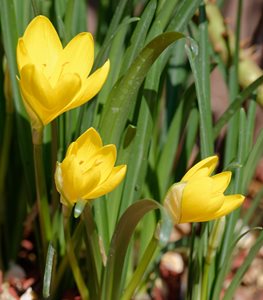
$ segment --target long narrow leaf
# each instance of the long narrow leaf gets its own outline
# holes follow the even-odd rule
[[[263,230],[262,230],[253,246],[250,250],[245,260],[238,270],[237,271],[224,296],[223,300],[229,300],[233,299],[234,293],[236,289],[240,283],[245,273],[251,264],[253,260],[262,246],[263,244]]]
[[[156,201],[144,199],[137,202],[130,206],[122,216],[117,226],[111,242],[111,245],[108,257],[108,260],[103,280],[102,293],[102,300],[111,299],[120,299],[120,283],[122,274],[122,270],[127,249],[131,238],[138,223],[143,217],[147,213],[153,210],[161,208],[160,206]]]
[[[100,125],[100,132],[106,142],[114,143],[118,145],[119,141],[127,120],[130,110],[134,107],[136,99],[136,95],[148,71],[154,62],[162,52],[165,49],[172,43],[184,36],[180,33],[174,32],[171,32],[160,35],[152,41],[142,50],[137,58],[131,66],[124,77],[116,84],[106,103],[104,108]]]

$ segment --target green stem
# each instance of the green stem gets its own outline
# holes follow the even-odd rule
[[[209,276],[210,264],[207,264],[205,261],[205,263],[202,279],[201,297],[201,300],[206,300],[208,299],[207,294],[208,296],[208,282]]]
[[[55,120],[51,123],[51,127],[52,141],[51,148],[52,166],[52,174],[56,173],[55,172],[57,159],[58,143],[58,131],[57,120]],[[55,182],[56,181],[52,180],[52,211],[54,211],[55,212],[59,205],[59,195],[56,189]]]
[[[146,270],[149,265],[152,258],[158,246],[159,241],[154,234],[146,249],[146,250],[136,270],[132,278],[124,292],[122,297],[121,300],[128,300],[132,299],[132,297],[136,288],[137,288],[141,281]]]
[[[221,241],[221,240],[225,226],[225,217],[221,217],[223,218],[217,219],[214,223],[213,228],[209,238],[209,241],[207,254],[205,260],[204,270],[202,278],[201,299],[202,300],[210,299],[209,294],[208,296],[209,288],[209,276],[210,266],[213,261],[214,258],[218,247]]]
[[[82,276],[74,250],[74,244],[72,238],[71,239],[70,228],[69,215],[67,214],[64,218],[64,228],[66,243],[67,244],[66,248],[70,265],[72,270],[75,281],[82,300],[90,300],[88,288],[87,287]]]
[[[91,208],[89,204],[87,204],[81,216],[82,222],[84,224],[86,232],[85,238],[87,250],[87,260],[89,260],[89,265],[91,273],[90,279],[89,281],[95,296],[96,295],[98,299],[100,292],[99,280],[101,272],[103,259],[102,258],[101,250],[102,246],[100,246],[99,237],[97,231],[96,224],[92,212]],[[106,257],[105,260],[106,262]]]
[[[67,255],[63,255],[61,262],[59,264],[58,270],[55,275],[54,278],[54,283],[52,288],[53,294],[54,295],[56,295],[61,281],[63,277],[63,276],[67,270],[69,259]],[[73,252],[78,243],[80,234],[81,234],[83,228],[83,224],[84,223],[80,222],[75,229],[71,239],[72,239],[73,248]]]
[[[186,300],[191,299],[192,295],[193,287],[193,275],[192,277],[193,269],[194,252],[195,246],[195,239],[196,223],[192,223],[191,229],[190,246],[190,251],[188,257],[189,262],[188,263],[189,266],[188,271],[187,285],[188,287],[187,291]]]
[[[49,208],[48,200],[47,195],[45,175],[44,169],[43,158],[42,147],[43,131],[43,127],[39,129],[32,128],[32,134],[34,153],[34,158],[35,178],[37,197],[38,210],[39,214],[40,226],[42,242],[43,249],[44,253],[47,249],[48,241],[52,240],[51,239],[51,224]]]

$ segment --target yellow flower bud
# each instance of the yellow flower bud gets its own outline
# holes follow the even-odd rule
[[[241,205],[245,197],[239,194],[231,195],[223,195],[230,182],[232,173],[228,171],[211,176],[217,164],[218,160],[218,156],[211,156],[201,161],[192,167],[185,175],[180,182],[172,185],[165,196],[164,205],[171,217],[174,223],[199,222],[207,221],[221,217],[229,213]]]
[[[126,173],[126,165],[121,165],[114,167],[117,153],[115,145],[111,144],[103,146],[100,136],[94,128],[89,128],[86,132],[81,135],[75,142],[71,143],[67,151],[65,159],[60,164],[58,161],[55,173],[55,181],[58,192],[61,194],[61,200],[63,204],[73,206],[79,199],[90,200],[97,198],[110,192],[118,186],[123,179]]]
[[[80,33],[76,36],[63,48],[57,33],[49,19],[43,16],[37,16],[31,22],[26,29],[23,37],[19,38],[17,48],[17,61],[20,79],[19,82],[22,97],[33,127],[38,128],[47,124],[64,112],[79,106],[86,102],[96,95],[102,87],[107,77],[109,70],[109,61],[89,76],[94,60],[94,43],[92,35],[87,32]]]

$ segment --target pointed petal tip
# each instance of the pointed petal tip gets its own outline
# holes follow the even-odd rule
[[[89,127],[91,128],[88,128],[86,132],[89,134],[94,134],[99,135],[95,128],[93,127]]]
[[[25,31],[24,36],[26,35],[28,31],[29,31],[33,28],[37,27],[41,24],[46,24],[44,25],[50,26],[50,25],[54,28],[52,23],[51,22],[46,16],[42,15],[37,15],[39,16],[34,17],[30,22],[27,27]]]
[[[75,38],[79,37],[84,38],[82,37],[87,38],[94,43],[94,39],[92,34],[89,32],[80,32]]]
[[[118,166],[123,173],[123,177],[126,175],[127,171],[127,165],[125,164],[120,165]]]
[[[91,127],[87,129],[76,141],[77,143],[80,140],[86,139],[90,137],[90,138],[95,137],[97,139],[101,140],[101,138],[99,134],[94,127]]]
[[[230,171],[226,171],[219,173],[211,177],[213,180],[213,193],[219,194],[224,193],[224,192],[227,188],[230,183],[232,174]]]
[[[181,182],[187,181],[194,176],[201,170],[206,170],[205,172],[207,176],[210,176],[211,174],[214,170],[215,169],[219,159],[217,155],[213,155],[215,156],[210,156],[204,159],[203,159],[191,167],[183,177],[181,180]]]
[[[214,156],[210,156],[202,160],[202,161],[207,163],[208,162],[217,164],[216,163],[218,162],[219,158],[217,155],[212,155]]]
[[[110,60],[109,59],[104,63],[103,67],[105,67],[105,69],[109,71],[110,67]]]
[[[51,21],[46,16],[42,15],[37,15],[39,16],[34,17],[30,23],[31,24],[33,24],[39,22],[44,22],[51,23]]]

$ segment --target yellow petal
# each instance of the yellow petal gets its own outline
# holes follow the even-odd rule
[[[62,114],[65,110],[65,106],[78,92],[80,88],[81,84],[79,76],[76,74],[66,74],[61,77],[59,82],[55,90],[51,87],[49,82],[44,75],[40,72],[36,66],[32,65],[27,65],[22,68],[21,73],[20,85],[23,98],[26,102],[39,117],[45,126],[60,114]]]
[[[82,178],[82,186],[80,190],[81,192],[80,198],[83,199],[88,199],[84,196],[88,193],[96,188],[99,184],[101,175],[98,169],[94,168],[90,169],[91,170],[86,171]]]
[[[81,179],[81,175],[79,171],[79,167],[76,163],[75,155],[71,155],[66,157],[60,165],[61,171],[61,175],[62,179],[60,181],[60,186],[62,186],[62,189],[67,200],[72,203],[75,203],[79,197],[79,195],[78,184],[76,187],[76,182],[77,182]]]
[[[208,176],[213,172],[216,166],[218,161],[218,157],[216,156],[211,156],[202,160],[198,163],[193,166],[184,176],[181,180],[182,181],[187,181],[192,177],[196,175],[201,169],[202,174]]]
[[[62,175],[61,164],[58,162],[57,161],[56,168],[54,176],[56,188],[58,192],[59,192],[61,196],[60,195],[60,200],[62,203],[63,204],[67,206],[71,206],[74,204],[68,200],[64,193],[63,184],[63,179]]]
[[[207,215],[207,214],[212,216],[223,204],[223,198],[224,200],[223,194],[218,197],[212,197],[213,185],[213,181],[209,176],[204,178],[199,178],[191,180],[187,183],[185,187],[183,192],[182,203],[182,214],[181,218],[180,223],[186,222],[190,222],[198,217],[201,219],[203,215]]]
[[[207,209],[205,209],[202,212],[187,218],[182,218],[180,221],[180,223],[191,222],[203,222],[216,219],[218,210],[215,209],[211,210],[208,209],[211,205],[210,203],[208,206],[207,204]],[[224,202],[225,196],[222,194],[215,197],[210,198],[208,201],[211,201],[211,203],[217,203],[219,208],[217,209],[220,209],[220,204],[222,208]]]
[[[49,19],[43,16],[38,16],[33,19],[27,27],[22,39],[23,39],[26,48],[28,53],[34,64],[44,66],[48,68],[51,73],[52,69],[55,65],[62,50],[62,46],[59,38],[56,31],[53,26]],[[23,55],[18,54],[18,64],[21,68],[25,65],[26,61]],[[21,51],[19,47],[18,52]]]
[[[220,217],[222,217],[230,213],[241,205],[244,200],[245,197],[241,195],[235,194],[237,195],[222,196],[224,197],[223,200],[224,201],[222,206],[218,211],[213,214],[204,214],[200,217],[194,218],[187,222],[205,222],[216,219]]]
[[[70,109],[67,105],[75,98],[81,88],[81,80],[78,74],[74,73],[75,74],[63,74],[60,78],[55,87],[55,89],[52,89],[53,95],[53,106],[57,107],[56,112],[56,116],[57,116]],[[48,120],[49,123],[52,120]]]
[[[21,73],[21,78],[19,81],[19,83],[23,99],[26,105],[27,111],[32,121],[34,120],[34,115],[37,115],[44,125],[45,123],[45,119],[54,115],[54,109],[48,110],[46,106],[51,107],[52,105],[52,96],[50,84],[42,74],[35,69],[37,68],[33,65],[27,65],[22,68]],[[50,94],[51,98],[47,96]],[[34,114],[30,113],[31,110]]]
[[[33,63],[29,55],[24,42],[23,38],[19,38],[16,51],[17,59],[18,69],[19,73],[23,66],[28,65],[26,64],[31,64]]]
[[[225,191],[228,186],[230,182],[232,173],[230,171],[226,171],[215,175],[211,177],[213,180],[213,194],[221,194]]]
[[[77,158],[75,155],[70,155],[65,158],[61,164],[62,179],[63,185],[63,189],[65,196],[70,202],[75,203],[78,199],[83,198],[83,195],[94,188],[98,183],[100,179],[100,172],[96,169],[87,170],[85,174],[83,174]]]
[[[73,38],[67,45],[63,51],[62,59],[64,64],[63,73],[78,73],[81,78],[86,78],[90,72],[94,61],[94,43],[93,38],[91,34],[86,32],[82,32]]]
[[[116,160],[116,146],[112,144],[110,144],[103,147],[98,151],[95,154],[92,158],[93,159],[89,161],[85,164],[85,168],[91,168],[89,167],[95,168],[100,171],[101,176],[100,183],[103,183],[109,176],[112,171],[113,168]]]
[[[69,146],[66,153],[66,156],[72,155],[76,155],[78,150],[78,144],[75,142],[77,141],[73,142],[69,145]]]
[[[65,108],[67,104],[71,101],[72,101],[79,91],[81,87],[81,80],[78,74],[74,73],[75,74],[63,74],[60,78],[52,92],[53,92],[53,99],[52,107],[56,106],[60,109],[59,114],[69,109]]]
[[[83,86],[76,100],[72,101],[69,106],[70,108],[74,108],[79,106],[83,104],[95,96],[101,89],[108,75],[109,70],[110,66],[109,59],[102,67],[98,69],[85,80],[83,82]]]
[[[61,165],[58,161],[57,163],[55,173],[55,180],[56,188],[60,194],[63,190],[63,181],[62,176]]]
[[[174,183],[170,188],[167,193],[165,197],[164,203],[164,207],[166,208],[168,212],[171,217],[174,224],[178,224],[180,221],[182,213],[182,204],[181,206],[182,200],[182,196],[186,183]]]
[[[239,194],[235,194],[233,195],[228,195],[224,197],[224,201],[223,205],[216,213],[215,218],[218,218],[222,216],[226,215],[230,213],[234,210],[238,208],[243,202],[245,198],[243,195]]]
[[[126,165],[119,165],[121,166],[114,167],[106,182],[105,182],[97,187],[89,193],[85,195],[84,199],[94,199],[106,194],[110,192],[118,186],[123,179],[126,173],[127,167]]]
[[[102,146],[102,141],[100,136],[98,133],[95,129],[91,127],[79,137],[76,141],[76,142],[78,146],[78,155],[81,160],[87,160],[87,158],[93,156]]]

